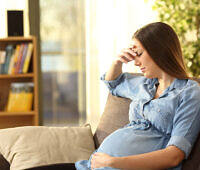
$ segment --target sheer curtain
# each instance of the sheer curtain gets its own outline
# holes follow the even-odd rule
[[[86,114],[85,93],[86,93],[85,86],[85,23],[84,12],[85,8],[83,0],[40,0],[40,16],[41,52],[42,80],[43,88],[43,124],[50,126],[54,125],[57,126],[77,126],[85,123]]]
[[[100,80],[101,75],[106,72],[115,56],[119,53],[121,49],[127,47],[129,44],[132,36],[135,31],[142,26],[154,21],[156,21],[156,13],[152,11],[151,4],[152,6],[153,1],[145,2],[141,0],[99,0],[86,0],[85,8],[86,14],[86,70],[87,111],[87,122],[91,123],[94,131],[98,123],[100,116],[103,111],[107,97],[108,91],[104,84]],[[123,71],[131,71],[138,72],[137,68],[135,67],[133,61],[123,67]]]

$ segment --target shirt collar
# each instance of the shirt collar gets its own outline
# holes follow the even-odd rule
[[[179,89],[183,88],[186,84],[187,83],[187,79],[181,79],[175,78],[174,80],[169,87],[169,90],[175,89]]]
[[[168,88],[168,91],[178,88],[180,89],[181,88],[185,86],[187,82],[187,79],[179,79],[175,78],[174,80]],[[154,79],[148,79],[143,83],[149,86],[149,88],[153,88],[155,85],[159,83],[157,78],[152,78]]]
[[[150,89],[154,87],[154,85],[158,84],[158,79],[157,78],[149,79],[147,78],[145,82],[143,83],[147,85],[148,85]]]

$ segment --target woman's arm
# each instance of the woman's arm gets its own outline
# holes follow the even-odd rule
[[[174,146],[170,146],[166,148],[161,150],[151,152],[137,155],[122,157],[112,157],[106,154],[102,153],[95,153],[92,158],[91,163],[91,167],[93,168],[106,167],[110,167],[122,169],[133,170],[156,170],[167,169],[179,165],[184,158],[185,156],[184,152]]]
[[[134,56],[136,56],[136,52],[135,54],[131,49],[123,49],[122,51],[113,62],[110,68],[107,72],[105,78],[105,80],[109,81],[114,80],[122,73],[122,65],[123,63],[127,63],[133,60],[134,60]]]
[[[144,169],[153,170],[158,170],[170,168],[179,165],[184,158],[185,156],[184,152],[174,146],[170,146],[164,149],[148,153],[130,156],[124,157],[115,157],[111,163],[113,163],[112,167],[116,168],[125,169],[129,169],[146,170]]]
[[[115,80],[122,72],[122,63],[119,61],[114,61],[108,71],[106,72],[105,79],[107,81]]]

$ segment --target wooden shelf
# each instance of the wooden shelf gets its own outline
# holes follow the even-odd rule
[[[38,65],[37,46],[36,36],[23,37],[18,36],[14,37],[10,37],[0,38],[0,50],[6,51],[5,50],[8,45],[13,45],[15,49],[17,45],[24,43],[32,43],[33,45],[33,52],[31,57],[30,64],[28,69],[28,73],[24,74],[0,74],[0,129],[11,127],[26,126],[37,126],[39,123],[38,119],[39,117],[39,101],[38,92],[39,94],[38,85]],[[29,82],[34,84],[33,95],[33,100],[32,111],[24,112],[10,112],[4,111],[7,105],[10,89],[11,84],[14,83],[20,83],[20,82],[24,83],[25,82]]]
[[[15,78],[27,78],[25,77],[30,78],[34,77],[34,74],[32,73],[28,73],[26,74],[9,74],[11,75],[5,74],[0,74],[0,79],[4,79]]]
[[[15,36],[17,37],[12,36],[10,37],[0,38],[1,43],[2,42],[15,41],[32,41],[33,40],[33,36],[26,37],[20,36]]]
[[[34,111],[31,111],[27,112],[0,112],[0,117],[7,116],[31,116],[35,115],[35,112]]]

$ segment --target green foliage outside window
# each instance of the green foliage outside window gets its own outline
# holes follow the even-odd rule
[[[160,21],[167,23],[173,27],[178,35],[181,42],[183,53],[186,65],[191,76],[199,77],[200,75],[200,0],[155,0],[153,7],[153,10],[156,10],[158,13]]]

